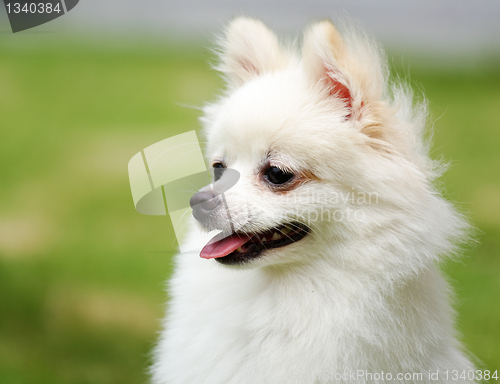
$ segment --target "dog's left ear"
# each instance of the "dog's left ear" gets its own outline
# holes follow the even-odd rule
[[[277,36],[271,31],[260,21],[244,17],[240,17],[233,20],[226,30],[226,35],[219,41],[220,57],[220,62],[215,68],[223,73],[230,89],[235,89],[256,76],[286,68],[290,60],[289,56],[280,45]]]
[[[370,52],[368,47],[357,47],[358,52],[349,49],[342,37],[331,21],[325,20],[312,25],[305,33],[302,50],[302,58],[305,69],[311,78],[312,82],[327,90],[325,94],[329,97],[335,97],[342,100],[346,109],[345,118],[359,120],[362,116],[364,111],[372,109],[373,103],[380,100],[381,80],[380,66],[377,69],[377,53]],[[366,48],[365,52],[359,48]]]

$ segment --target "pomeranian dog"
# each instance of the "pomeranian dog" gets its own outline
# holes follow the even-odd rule
[[[222,230],[224,234],[213,239],[197,254],[179,254],[169,288],[170,300],[166,322],[155,353],[152,374],[155,384],[335,383],[354,382],[441,383],[476,382],[469,372],[475,369],[455,336],[449,287],[437,266],[443,258],[454,254],[467,236],[468,224],[432,185],[444,167],[429,157],[423,131],[426,124],[426,103],[414,101],[411,90],[400,82],[389,82],[387,63],[379,46],[362,32],[349,27],[342,34],[327,20],[311,25],[304,33],[300,50],[282,43],[262,22],[244,17],[233,20],[220,42],[218,68],[228,87],[215,102],[205,106],[202,121],[207,141],[207,159],[215,170],[216,181],[194,195],[191,200],[197,224],[207,230]],[[239,181],[229,189],[220,186],[229,170]],[[191,241],[198,241],[194,229]]]

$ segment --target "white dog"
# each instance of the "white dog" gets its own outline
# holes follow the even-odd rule
[[[231,22],[220,45],[220,69],[228,84],[225,94],[204,109],[203,122],[208,143],[207,156],[222,182],[229,169],[239,175],[239,181],[222,195],[217,189],[218,181],[193,196],[194,215],[206,230],[224,229],[227,237],[214,239],[198,254],[178,254],[175,273],[171,281],[169,310],[152,369],[154,383],[192,384],[301,383],[354,382],[442,383],[475,382],[462,374],[475,369],[455,337],[449,287],[436,265],[466,238],[467,223],[432,185],[443,167],[428,157],[423,131],[426,120],[426,104],[413,102],[410,89],[399,83],[389,83],[387,65],[380,48],[362,33],[349,31],[341,35],[329,20],[312,25],[304,34],[301,52],[280,44],[276,36],[259,21],[241,17]]]

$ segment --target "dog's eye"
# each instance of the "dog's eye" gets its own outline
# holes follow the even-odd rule
[[[265,175],[268,181],[275,185],[283,184],[291,180],[294,175],[291,173],[282,170],[277,167],[272,166],[267,169]]]
[[[213,164],[214,172],[214,181],[215,181],[219,180],[224,172],[225,168],[223,164],[218,162]]]

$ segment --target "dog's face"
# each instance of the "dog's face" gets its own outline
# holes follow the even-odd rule
[[[239,234],[242,239],[249,233],[252,238],[228,256],[216,259],[220,262],[227,264],[250,262],[259,264],[277,262],[286,254],[286,261],[290,261],[295,251],[299,255],[304,252],[300,248],[310,241],[306,238],[314,235],[318,223],[310,221],[311,213],[322,208],[313,202],[318,191],[330,189],[320,179],[318,164],[326,161],[321,155],[320,132],[311,134],[311,128],[320,127],[324,118],[342,123],[342,115],[325,108],[322,112],[317,110],[322,101],[316,97],[303,73],[297,71],[290,73],[276,74],[260,77],[244,85],[219,104],[217,115],[211,125],[208,139],[211,165],[223,176],[215,184],[224,181],[224,169],[236,170],[240,176],[238,182],[223,195],[225,202],[221,204],[202,221],[209,229],[222,229]],[[312,109],[317,113],[307,113]]]
[[[204,120],[208,142],[208,159],[214,168],[217,180],[194,196],[192,202],[195,216],[205,229],[222,229],[226,234],[202,249],[201,256],[228,265],[260,266],[303,261],[326,254],[332,245],[363,231],[367,213],[380,198],[374,192],[374,180],[382,180],[394,170],[374,165],[392,155],[397,135],[388,136],[387,112],[381,100],[382,75],[379,63],[363,64],[350,53],[331,23],[323,22],[315,25],[305,34],[301,60],[283,49],[272,32],[260,23],[250,19],[238,19],[230,26],[223,42],[220,68],[228,81],[228,93],[216,103],[206,107]],[[223,183],[233,185],[236,178],[238,182],[228,190]],[[378,175],[373,176],[373,169],[377,169]]]

